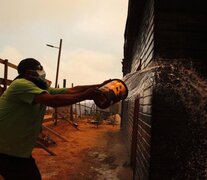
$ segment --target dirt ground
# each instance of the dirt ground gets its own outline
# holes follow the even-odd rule
[[[90,123],[87,119],[83,120],[78,120],[78,130],[71,125],[67,122],[60,120],[55,127],[53,122],[46,125],[69,140],[67,142],[55,135],[47,131],[43,131],[47,134],[57,143],[53,145],[51,144],[47,147],[57,155],[53,156],[44,150],[40,148],[35,148],[33,152],[33,157],[35,158],[41,173],[43,180],[112,180],[128,180],[132,179],[132,172],[129,166],[129,161],[125,147],[124,148],[122,138],[120,135],[120,126],[104,123],[98,126]]]

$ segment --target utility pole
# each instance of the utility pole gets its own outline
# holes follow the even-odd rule
[[[60,39],[59,49],[58,56],[57,67],[56,74],[55,87],[57,88],[58,87],[58,83],[59,69],[60,60],[62,45],[62,39]]]
[[[45,44],[50,47],[59,49],[58,54],[57,67],[56,72],[55,87],[56,88],[58,88],[58,83],[59,69],[60,59],[62,47],[62,39],[60,39],[59,47],[48,44]],[[57,108],[55,108],[55,123],[53,124],[57,125]]]
[[[60,39],[60,42],[58,48],[57,46],[49,45],[51,44],[46,44],[48,47],[55,48],[59,49],[58,54],[57,67],[56,72],[55,87],[56,89],[58,87],[58,83],[59,69],[60,59],[62,47],[62,39]]]

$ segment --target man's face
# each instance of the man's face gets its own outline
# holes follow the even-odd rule
[[[27,70],[25,73],[25,74],[24,78],[32,82],[37,86],[42,89],[48,89],[49,85],[47,82],[46,78],[45,80],[46,75],[44,70],[42,66],[40,65],[39,65],[35,67],[34,66],[32,70]]]
[[[40,65],[39,65],[34,69],[36,70],[28,70],[27,73],[28,73],[32,76],[35,77],[39,77],[43,79],[45,79],[46,75],[46,74],[42,66]]]

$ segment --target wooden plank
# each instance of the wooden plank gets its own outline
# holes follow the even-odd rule
[[[151,125],[151,115],[148,115],[141,112],[139,112],[139,114],[140,120],[141,120],[150,125]]]
[[[48,149],[45,145],[38,141],[37,140],[35,147],[37,148],[41,148],[48,152],[50,155],[55,156],[57,155],[52,151]]]
[[[139,124],[144,130],[145,128],[145,130],[148,134],[149,136],[151,133],[151,125],[143,121],[141,121],[143,120],[139,118]]]
[[[64,137],[55,131],[48,127],[44,125],[42,125],[42,129],[43,128],[49,131],[54,134],[61,139],[67,142],[69,142],[69,140],[65,137]]]
[[[3,64],[4,64],[4,60],[2,59],[0,59],[0,63]]]
[[[141,139],[142,138],[144,142],[145,146],[145,149],[149,149],[150,148],[151,138],[150,134],[148,134],[145,130],[140,124],[139,122],[138,128],[139,128],[138,132],[138,136],[139,134]]]
[[[17,69],[17,66],[15,64],[8,62],[8,66],[12,68]],[[5,60],[1,59],[0,58],[0,63],[3,64],[5,64]]]
[[[8,61],[8,66],[12,68],[17,69],[17,66],[16,65],[9,62]]]

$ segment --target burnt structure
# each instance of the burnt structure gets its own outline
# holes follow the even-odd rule
[[[129,0],[127,23],[126,22],[123,66],[123,70],[124,80],[128,87],[129,93],[128,98],[122,103],[122,122],[121,127],[124,135],[131,160],[131,165],[133,169],[133,179],[137,180],[154,179],[164,180],[169,179],[207,179],[207,74],[207,23],[207,13],[204,0],[181,1],[177,0],[172,1],[160,0]]]

